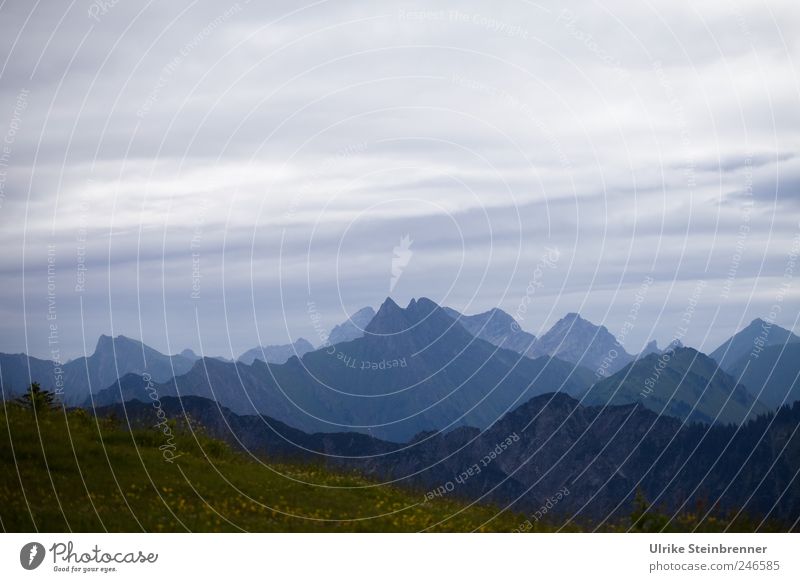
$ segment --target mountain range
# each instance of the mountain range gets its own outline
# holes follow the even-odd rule
[[[195,395],[214,399],[238,414],[265,413],[296,428],[308,431],[360,431],[391,440],[405,441],[422,431],[443,430],[465,425],[487,428],[507,411],[536,395],[552,392],[580,395],[591,385],[591,372],[549,356],[531,359],[493,345],[470,334],[435,303],[423,297],[402,308],[387,298],[367,327],[365,336],[305,354],[302,358],[293,356],[284,364],[267,364],[257,360],[251,365],[203,359],[187,373],[151,387],[160,395]],[[148,383],[135,376],[127,376],[94,398],[95,406],[135,398],[147,400]]]
[[[278,345],[258,346],[248,350],[238,357],[238,361],[247,364],[251,364],[256,360],[260,360],[267,363],[275,363],[279,364],[284,363],[292,356],[302,357],[305,354],[314,350],[314,346],[309,342],[303,338],[299,338],[295,342],[288,344]]]
[[[21,354],[0,354],[0,376],[5,394],[12,395],[21,393],[33,381],[39,382],[44,389],[60,392],[63,403],[70,405],[80,405],[92,394],[107,388],[123,375],[132,373],[141,375],[147,372],[156,382],[166,382],[172,377],[187,373],[199,359],[189,350],[173,356],[165,355],[139,341],[121,335],[114,338],[101,334],[92,356],[80,357],[62,364]]]
[[[438,498],[450,496],[472,502],[488,502],[530,515],[545,506],[560,491],[569,492],[548,512],[548,522],[562,524],[575,520],[597,523],[631,513],[638,492],[667,511],[711,511],[718,514],[734,511],[785,520],[788,528],[800,514],[800,495],[790,492],[800,457],[800,403],[749,421],[741,426],[688,424],[674,418],[658,415],[639,404],[620,406],[585,406],[566,394],[535,396],[504,415],[484,431],[471,427],[424,434],[404,445],[353,432],[308,434],[266,415],[238,415],[208,399],[196,397],[164,398],[160,403],[167,416],[200,425],[209,435],[226,441],[248,454],[276,461],[292,459],[352,470],[382,482],[392,482],[419,491],[420,503],[436,503]],[[98,409],[97,414],[127,418],[132,426],[151,426],[154,418],[151,404],[134,401]]]
[[[630,364],[618,373],[593,385],[585,396],[584,403],[596,405],[625,405],[638,403],[654,412],[688,421],[732,423],[737,424],[767,412],[768,408],[732,377],[719,368],[711,358],[691,348],[678,348],[660,354],[652,353]]]
[[[473,335],[497,346],[512,350],[530,358],[549,356],[595,371],[605,364],[604,370],[612,373],[620,369],[634,359],[604,326],[597,326],[581,317],[576,313],[570,313],[555,323],[551,329],[538,339],[533,335],[523,330],[512,316],[497,308],[479,314],[468,316],[450,308],[445,308],[446,312]]]
[[[162,396],[195,395],[214,399],[238,414],[267,414],[300,430],[328,432],[352,430],[399,442],[425,431],[450,430],[459,426],[488,427],[509,410],[535,396],[559,392],[583,399],[584,404],[617,406],[638,403],[655,412],[687,421],[737,423],[799,399],[798,377],[800,339],[789,331],[757,319],[724,343],[710,357],[674,342],[662,351],[653,341],[637,356],[630,355],[604,326],[598,326],[571,312],[539,338],[521,329],[512,316],[498,309],[468,316],[422,297],[403,308],[388,298],[377,312],[367,306],[333,329],[327,341],[317,349],[301,337],[292,344],[252,348],[234,362],[216,358],[199,358],[190,349],[169,357],[132,338],[100,336],[93,354],[61,365],[21,354],[0,354],[0,378],[6,398],[22,392],[31,381],[39,381],[45,389],[63,388],[62,400],[68,405],[99,406],[132,399],[148,400],[151,388]],[[753,345],[766,345],[754,353]]]
[[[800,458],[800,340],[790,332],[757,319],[708,355],[674,341],[663,351],[653,341],[638,355],[629,354],[609,331],[571,312],[539,338],[521,329],[512,316],[498,309],[468,316],[422,297],[402,307],[388,297],[377,311],[364,308],[336,327],[318,349],[302,338],[288,345],[255,347],[233,361],[195,355],[190,349],[169,357],[132,338],[101,336],[92,354],[61,365],[20,354],[0,354],[0,378],[5,399],[20,393],[33,380],[47,389],[63,388],[62,402],[153,427],[156,403],[170,418],[189,418],[213,435],[246,452],[269,459],[301,460],[359,472],[377,480],[399,482],[419,492],[423,503],[434,502],[437,495],[450,495],[535,513],[558,491],[569,491],[553,513],[560,519],[604,520],[630,512],[637,491],[675,512],[707,502],[717,511],[741,510],[760,515],[800,516],[800,495],[789,493]]]

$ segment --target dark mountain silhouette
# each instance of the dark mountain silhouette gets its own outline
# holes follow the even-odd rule
[[[474,336],[487,341],[494,345],[508,349],[529,357],[537,357],[533,351],[533,346],[536,340],[535,336],[521,329],[512,316],[502,310],[495,308],[480,314],[472,315],[465,315],[451,308],[444,308],[447,314],[459,323]]]
[[[390,299],[386,300],[368,326],[364,337],[311,352],[300,358],[292,357],[283,365],[255,363],[251,366],[207,360],[200,360],[188,373],[153,388],[160,395],[196,395],[214,399],[239,414],[263,413],[302,430],[313,432],[350,431],[365,432],[391,440],[405,440],[424,430],[440,430],[462,425],[486,427],[509,410],[535,395],[555,391],[579,395],[590,385],[591,374],[559,360],[550,358],[528,359],[475,338],[433,302],[425,298],[413,301],[404,310]],[[144,401],[148,397],[143,381],[127,378],[119,385],[114,385],[96,399],[96,403],[107,403],[134,396]]]
[[[313,345],[303,338],[299,338],[294,343],[281,345],[258,346],[243,353],[237,360],[243,363],[252,364],[255,360],[259,360],[269,363],[274,363],[281,364],[286,362],[290,357],[294,356],[301,357],[305,354],[314,350]]]
[[[776,325],[757,318],[746,327],[727,340],[710,354],[722,369],[728,371],[742,358],[750,354],[757,355],[764,347],[783,344],[800,342],[800,337],[788,330]]]
[[[691,348],[678,348],[661,354],[651,354],[630,364],[615,374],[597,383],[587,392],[584,403],[598,405],[606,404],[621,405],[638,403],[656,412],[684,420],[706,422],[739,423],[746,419],[767,412],[767,408],[752,395],[747,389],[718,367],[711,358]]]
[[[800,343],[799,342],[768,346],[761,351],[757,357],[753,357],[748,353],[728,368],[730,375],[746,386],[751,393],[757,396],[764,404],[773,409],[785,404],[791,404],[800,399]]]
[[[792,485],[800,454],[800,403],[754,419],[739,427],[724,425],[685,424],[675,418],[659,416],[640,405],[586,407],[562,393],[537,396],[502,417],[484,432],[466,426],[448,432],[421,434],[407,446],[355,433],[306,434],[267,416],[240,416],[209,400],[195,397],[166,398],[160,403],[169,417],[182,418],[187,415],[213,436],[267,460],[300,459],[356,470],[379,480],[391,480],[420,492],[420,501],[436,503],[436,496],[427,493],[441,488],[443,495],[492,503],[530,514],[565,487],[569,492],[548,514],[549,520],[561,523],[571,520],[596,522],[630,513],[637,490],[668,511],[695,510],[701,502],[712,513],[742,510],[746,514],[772,517],[793,524],[800,515],[800,494]],[[149,403],[131,402],[100,409],[97,414],[129,418],[134,425],[152,426],[154,411]]]

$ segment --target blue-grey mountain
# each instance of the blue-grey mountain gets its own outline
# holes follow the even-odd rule
[[[496,346],[511,350],[528,357],[538,357],[534,353],[535,336],[521,329],[519,325],[511,315],[497,308],[475,315],[465,315],[451,308],[444,308],[449,315],[475,337],[485,340]]]
[[[595,371],[603,367],[607,371],[614,372],[622,368],[634,359],[608,330],[605,326],[596,326],[576,313],[570,313],[561,319],[547,332],[537,340],[534,349],[534,355],[548,355]]]
[[[286,362],[290,357],[294,356],[301,357],[307,353],[314,350],[314,346],[309,342],[303,338],[298,338],[295,342],[288,344],[278,345],[258,346],[244,352],[238,359],[238,361],[246,364],[252,364],[256,359],[267,363],[272,363],[281,364]]]
[[[691,348],[678,348],[661,354],[651,354],[630,364],[615,374],[595,384],[588,392],[584,400],[587,404],[602,405],[606,404],[615,405],[640,404],[657,413],[690,421],[729,423],[738,423],[768,412],[767,407],[759,401],[741,384],[717,366],[711,358]]]
[[[757,318],[718,347],[710,355],[724,370],[728,370],[744,357],[751,354],[755,357],[765,348],[769,346],[800,342],[800,337],[788,330],[776,325]]]
[[[312,432],[351,431],[364,432],[392,440],[405,440],[422,431],[447,430],[464,424],[485,428],[511,409],[535,395],[551,392],[579,394],[587,390],[592,374],[554,358],[528,359],[475,338],[433,302],[427,299],[414,300],[404,309],[388,298],[368,326],[364,337],[311,352],[301,358],[293,357],[283,365],[255,361],[252,366],[203,360],[187,373],[155,387],[159,395],[196,395],[214,399],[239,414],[267,414],[293,427]],[[130,376],[101,394],[104,404],[135,397],[144,400],[147,396],[142,380]]]
[[[335,326],[331,331],[328,338],[328,343],[334,345],[351,341],[363,337],[364,331],[376,314],[373,308],[368,306],[359,310],[342,323]]]
[[[728,368],[729,374],[744,385],[766,405],[773,409],[786,404],[790,405],[800,399],[800,342],[789,343],[769,346],[765,348],[755,358],[748,354],[742,357]]]
[[[186,374],[198,360],[183,354],[168,356],[136,340],[120,335],[115,338],[105,335],[101,335],[92,354],[87,357],[80,357],[60,365],[55,362],[29,357],[22,354],[0,356],[0,373],[4,385],[17,393],[23,392],[31,381],[38,381],[45,390],[64,392],[59,398],[67,405],[82,405],[90,395],[107,388],[120,377],[130,373],[142,375],[146,372],[157,382],[164,382],[176,375]]]

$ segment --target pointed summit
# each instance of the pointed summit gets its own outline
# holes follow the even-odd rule
[[[425,297],[422,297],[418,299],[412,299],[407,308],[407,312],[414,315],[415,320],[419,320],[435,311],[435,310],[440,309],[439,305],[433,301]]]
[[[101,334],[98,338],[94,352],[95,353],[106,350],[106,349],[110,349],[112,345],[113,339],[112,337],[104,334]]]
[[[115,337],[103,334],[99,336],[95,349],[94,354],[100,355],[107,354],[111,354],[115,351],[130,349],[142,350],[144,345],[147,350],[153,350],[141,342],[123,335],[119,335]]]
[[[654,353],[658,354],[662,352],[658,346],[658,345],[656,340],[650,340],[640,353],[639,356],[641,358]]]
[[[548,355],[591,369],[597,369],[603,366],[605,370],[613,373],[632,361],[633,357],[625,351],[623,347],[605,326],[598,326],[583,318],[577,313],[571,312],[555,323],[551,329],[538,340],[534,346],[534,350],[537,355]]]
[[[751,354],[757,357],[761,350],[769,346],[800,342],[800,338],[790,331],[772,323],[756,318],[749,324],[723,343],[715,350],[710,355],[719,365],[724,370],[729,371],[736,363],[741,358]]]
[[[401,332],[409,327],[409,323],[406,315],[406,310],[402,309],[391,297],[387,297],[378,310],[378,311],[372,319],[366,329],[367,333],[380,335]]]
[[[388,296],[381,305],[379,309],[379,313],[384,310],[400,309],[399,305],[390,297]],[[416,301],[413,298],[411,301],[412,302]]]

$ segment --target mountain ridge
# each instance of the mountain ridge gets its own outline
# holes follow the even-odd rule
[[[304,431],[348,431],[369,432],[390,440],[405,439],[426,430],[439,430],[467,424],[486,427],[511,407],[535,394],[559,391],[580,395],[590,385],[590,374],[553,358],[528,359],[475,338],[431,300],[421,297],[402,309],[391,298],[385,301],[369,325],[365,336],[347,343],[322,348],[306,354],[301,358],[292,357],[284,364],[266,364],[257,360],[251,366],[201,360],[189,372],[155,388],[159,395],[195,395],[213,398],[237,413],[265,413]],[[127,379],[124,383],[143,400],[146,389],[140,380]],[[96,400],[108,403],[120,395],[120,387],[115,385]]]

